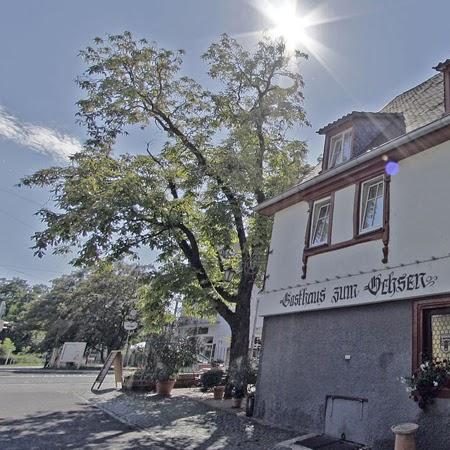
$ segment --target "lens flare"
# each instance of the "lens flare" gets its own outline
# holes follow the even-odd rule
[[[399,165],[397,162],[393,161],[390,161],[386,163],[385,167],[385,171],[387,175],[393,176],[398,174],[399,172]]]

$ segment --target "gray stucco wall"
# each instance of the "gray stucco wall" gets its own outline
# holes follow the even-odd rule
[[[404,386],[399,381],[399,377],[409,375],[411,371],[412,331],[412,305],[409,300],[381,304],[269,317],[264,318],[263,339],[263,352],[261,357],[256,404],[256,416],[278,425],[295,429],[301,432],[323,432],[326,395],[338,395],[368,398],[367,408],[369,428],[366,443],[371,444],[374,450],[393,449],[393,436],[390,430],[390,425],[412,421],[419,423],[419,450],[441,450],[450,449],[450,400],[437,400],[436,405],[424,414],[408,396]],[[346,354],[352,355],[350,362],[343,359]]]

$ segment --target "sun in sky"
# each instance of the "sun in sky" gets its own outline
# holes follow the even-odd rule
[[[337,54],[322,42],[320,34],[320,26],[327,23],[334,22],[350,18],[350,16],[329,16],[325,2],[318,1],[315,7],[311,9],[307,9],[300,0],[248,0],[252,6],[265,18],[266,25],[264,31],[274,38],[283,38],[288,51],[302,50],[313,56],[330,74],[340,85],[344,85],[341,81],[337,79],[336,70],[331,67],[339,63],[339,59]],[[258,32],[252,32],[245,35],[258,35]]]
[[[306,17],[301,17],[297,9],[297,3],[294,1],[286,1],[277,5],[267,2],[263,10],[264,15],[272,22],[273,26],[270,30],[270,34],[276,37],[283,37],[288,47],[293,48],[304,43],[308,38],[308,27],[310,25]]]
[[[270,35],[277,38],[280,37],[284,39],[287,47],[291,50],[299,48],[305,48],[310,51],[314,51],[317,45],[315,40],[310,36],[310,28],[322,22],[316,10],[311,11],[307,13],[300,10],[297,0],[258,0],[253,2],[253,6],[264,15],[270,25],[268,31]]]

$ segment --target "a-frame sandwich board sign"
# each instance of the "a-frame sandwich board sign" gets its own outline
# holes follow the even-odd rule
[[[91,388],[92,391],[97,383],[98,384],[97,389],[99,389],[103,382],[110,368],[114,363],[115,385],[117,389],[117,384],[119,381],[122,385],[123,380],[122,373],[122,354],[120,350],[111,351],[106,360]]]

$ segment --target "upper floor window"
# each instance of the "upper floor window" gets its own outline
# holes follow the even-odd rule
[[[312,216],[311,228],[310,243],[310,247],[328,243],[329,235],[330,216],[331,210],[331,198],[330,197],[314,202]]]
[[[360,223],[359,232],[364,233],[372,231],[383,227],[384,186],[384,181],[382,176],[377,178],[363,183],[361,192]]]
[[[351,158],[352,136],[352,129],[348,129],[332,137],[330,143],[330,147],[328,164],[328,168],[331,168],[344,162]]]

